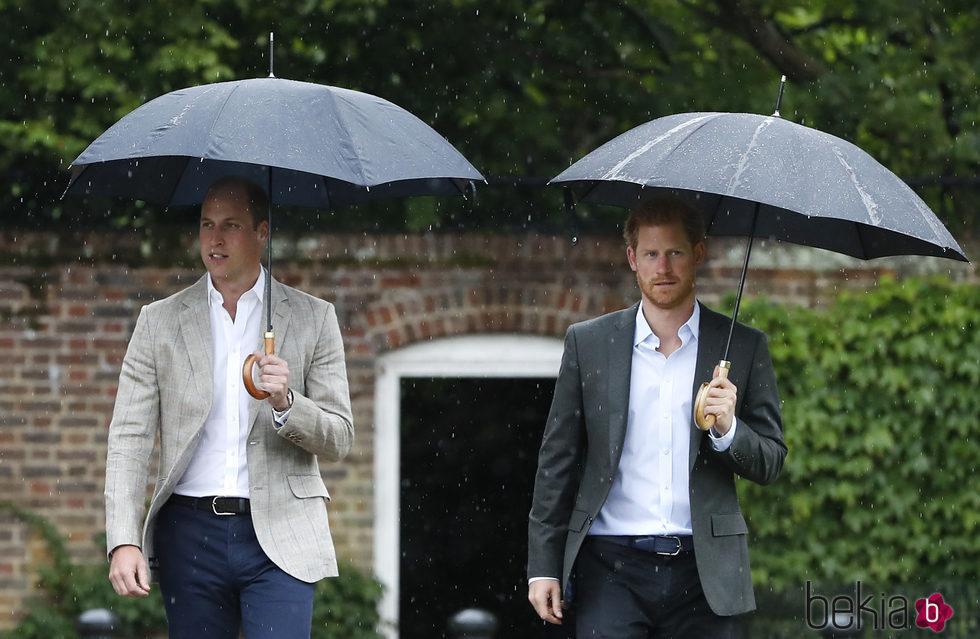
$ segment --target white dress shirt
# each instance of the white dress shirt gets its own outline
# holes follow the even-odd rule
[[[248,433],[250,397],[241,380],[241,371],[244,360],[256,348],[262,327],[262,307],[266,270],[262,268],[254,286],[238,299],[234,321],[223,307],[223,296],[213,285],[210,274],[206,275],[213,347],[213,402],[197,448],[186,471],[174,490],[176,494],[197,497],[216,495],[249,498],[246,439]]]
[[[689,457],[692,422],[692,390],[697,359],[700,307],[696,302],[691,317],[677,332],[682,345],[668,357],[657,351],[660,341],[646,321],[641,303],[637,313],[631,368],[628,419],[622,455],[610,493],[589,532],[604,535],[691,535],[692,529],[689,489]],[[735,433],[735,422],[723,438],[709,431],[712,445],[718,451],[728,450]]]

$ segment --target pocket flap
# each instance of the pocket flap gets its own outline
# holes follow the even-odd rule
[[[589,513],[581,510],[574,510],[570,518],[568,526],[569,531],[574,532],[581,532],[583,528],[590,519]]]
[[[716,514],[711,516],[712,530],[713,536],[744,535],[748,533],[747,525],[742,514],[738,512],[727,514]]]
[[[291,490],[296,497],[301,498],[321,497],[330,500],[330,497],[321,477],[318,475],[288,475],[287,478]]]

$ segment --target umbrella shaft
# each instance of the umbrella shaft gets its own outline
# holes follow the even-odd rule
[[[757,222],[759,207],[759,203],[755,204],[753,215],[751,229],[743,263],[743,267],[738,288],[729,332],[723,358],[725,361],[729,360],[729,354],[735,323],[736,323],[748,268]]]
[[[267,324],[267,332],[273,332],[271,306],[272,302],[271,297],[272,265],[272,171],[269,169],[268,180],[268,194],[269,200],[267,214],[268,218],[267,259],[266,300]]]

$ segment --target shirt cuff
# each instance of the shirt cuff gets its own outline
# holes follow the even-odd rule
[[[724,436],[718,435],[714,427],[711,427],[708,432],[711,444],[714,450],[718,452],[724,452],[730,447],[735,435],[737,424],[737,419],[733,417],[732,426]]]
[[[272,408],[274,422],[277,430],[285,425],[290,413],[293,401],[293,393],[291,389],[288,390],[288,399],[289,407],[285,410],[280,412],[274,408]]]
[[[528,581],[528,585],[536,581],[547,580],[558,581],[558,579],[553,577],[535,577],[533,578],[529,578]]]

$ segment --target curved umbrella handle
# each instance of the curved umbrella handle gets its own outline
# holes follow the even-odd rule
[[[255,354],[250,354],[244,361],[242,372],[243,381],[247,391],[251,396],[257,399],[266,399],[271,395],[267,392],[257,388],[253,380],[252,371],[254,365],[257,360]],[[274,331],[268,331],[264,333],[264,351],[266,355],[274,353]]]
[[[698,427],[703,431],[709,430],[716,423],[716,417],[712,414],[705,414],[705,406],[707,398],[709,383],[702,384],[696,396],[694,407],[694,411],[695,421]],[[720,360],[718,365],[719,367],[719,378],[727,378],[731,365],[731,361]]]

